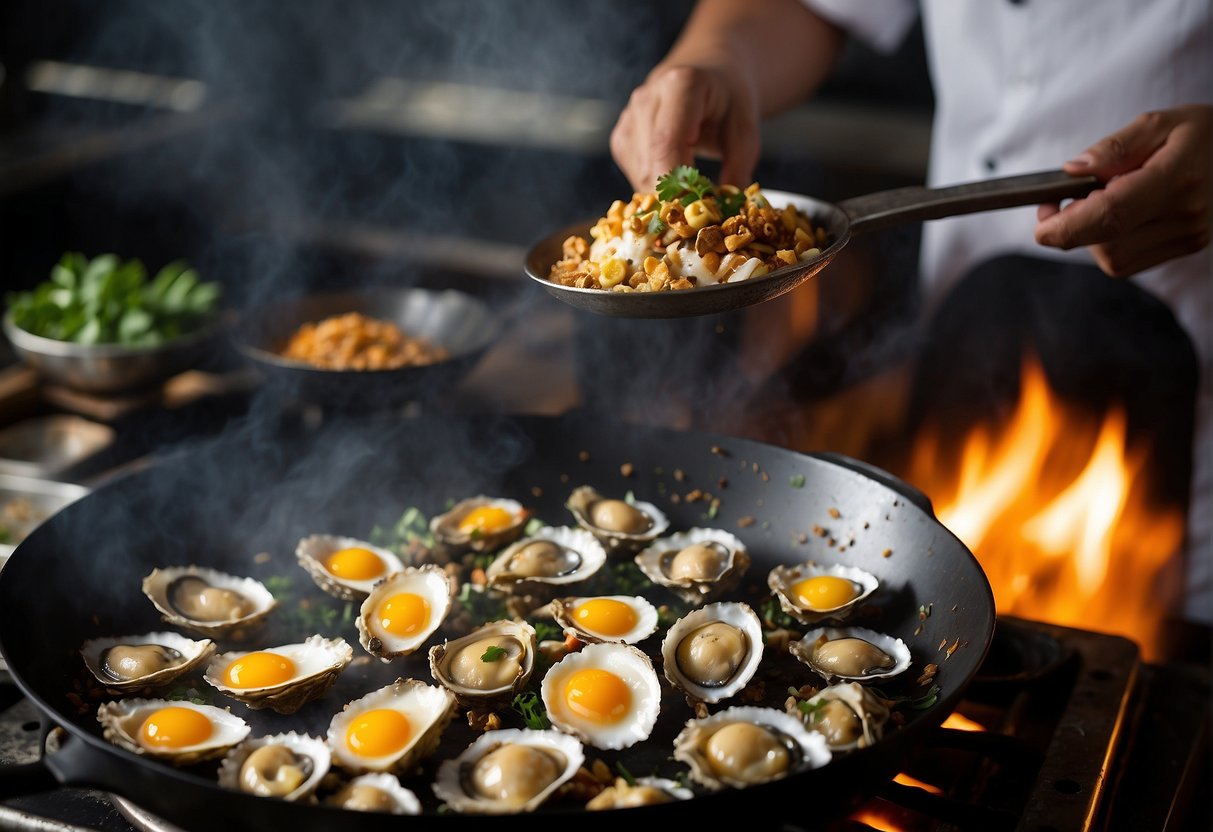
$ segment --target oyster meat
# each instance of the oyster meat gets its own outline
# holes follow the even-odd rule
[[[90,672],[109,694],[126,694],[148,691],[167,686],[181,676],[197,668],[213,654],[216,645],[210,640],[192,640],[173,632],[154,632],[149,634],[99,638],[86,641],[81,648],[81,655]]]
[[[599,539],[609,552],[631,553],[638,550],[657,538],[669,528],[669,521],[665,514],[653,504],[638,500],[629,501],[605,497],[591,486],[580,486],[573,491],[567,501],[567,506],[578,524]]]
[[[799,719],[776,709],[740,706],[729,708],[706,718],[689,720],[674,741],[674,758],[689,765],[692,779],[710,789],[739,788],[773,781],[803,770],[818,768],[828,763],[831,757],[823,736],[807,729]]]
[[[635,563],[652,582],[666,588],[687,603],[697,605],[713,600],[736,586],[749,567],[750,558],[741,540],[727,531],[708,528],[693,528],[655,541],[635,556]]]
[[[444,761],[440,767],[433,788],[435,795],[457,812],[473,814],[503,814],[533,811],[576,774],[584,759],[582,744],[573,737],[553,731],[518,729],[503,729],[486,732],[455,758]]]
[[[157,608],[168,623],[210,636],[230,635],[261,621],[277,605],[273,596],[263,584],[251,578],[240,578],[207,567],[186,566],[157,569],[143,579],[143,592]]]
[[[631,783],[622,778],[617,778],[612,786],[606,788],[586,804],[587,810],[594,811],[655,805],[690,799],[695,795],[691,790],[680,785],[677,781],[656,777],[638,777]]]
[[[508,546],[492,561],[486,570],[487,583],[491,589],[512,594],[535,596],[540,603],[550,599],[561,587],[587,580],[600,570],[608,557],[603,545],[586,531],[569,527],[548,527],[539,528],[535,533]]]
[[[809,631],[802,639],[789,643],[789,652],[829,683],[839,679],[860,682],[893,677],[907,669],[912,661],[909,649],[901,639],[864,628],[822,628]]]
[[[326,805],[349,810],[380,812],[398,815],[417,815],[421,813],[420,801],[412,791],[402,786],[396,776],[386,773],[368,773],[353,778],[337,792],[324,801]]]
[[[662,643],[663,671],[667,679],[690,698],[708,703],[715,703],[734,696],[741,691],[758,670],[764,649],[761,622],[749,606],[740,602],[720,602],[694,610],[674,623]]]
[[[431,647],[429,651],[429,662],[433,679],[452,692],[463,707],[483,710],[498,704],[506,704],[528,684],[534,668],[536,645],[535,629],[525,622],[502,620],[486,624],[465,636]]]
[[[846,682],[827,687],[807,701],[808,709],[802,712],[798,709],[807,727],[823,735],[831,751],[835,753],[842,753],[871,745],[881,737],[890,713],[887,703],[869,689],[856,682]]]
[[[306,798],[314,792],[328,772],[332,755],[327,747],[320,739],[291,732],[245,740],[230,750],[220,765],[217,782],[224,787],[263,797],[275,797],[290,801]]]

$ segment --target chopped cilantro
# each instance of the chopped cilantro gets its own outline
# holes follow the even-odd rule
[[[549,729],[550,724],[543,705],[537,694],[531,691],[517,694],[512,702],[512,709],[519,714],[528,728],[539,730]]]
[[[562,630],[550,621],[544,620],[529,621],[535,630],[537,642],[548,641],[558,639],[562,637]]]
[[[722,213],[722,217],[726,219],[740,213],[744,207],[746,202],[746,195],[742,192],[724,195],[720,200]]]
[[[939,685],[932,685],[926,694],[909,702],[909,708],[916,710],[924,710],[933,706],[937,701],[941,689]]]
[[[795,474],[790,477],[789,482],[790,486],[794,488],[803,488],[806,482],[806,477],[802,474]]]
[[[635,777],[631,773],[624,765],[621,761],[616,761],[615,766],[617,771],[629,786],[636,786],[637,782]]]
[[[494,645],[487,648],[481,657],[481,661],[487,663],[496,662],[506,655],[507,651],[501,647]]]
[[[543,520],[537,517],[532,517],[527,523],[524,529],[524,534],[527,536],[532,536],[547,525]]]
[[[826,706],[827,702],[824,698],[816,701],[804,700],[797,703],[798,710],[804,715],[813,719],[821,719],[820,711]]]
[[[710,179],[702,174],[694,167],[683,165],[677,167],[669,173],[659,178],[656,187],[657,196],[664,201],[681,201],[685,206],[714,192],[714,188]]]
[[[666,229],[666,225],[660,218],[657,212],[653,212],[648,224],[647,229],[647,234],[662,234]]]

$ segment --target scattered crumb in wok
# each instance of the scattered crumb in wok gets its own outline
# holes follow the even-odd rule
[[[328,317],[317,323],[304,323],[290,338],[280,354],[284,357],[323,369],[364,371],[371,370],[387,370],[435,363],[450,357],[447,350],[424,339],[406,335],[392,322],[370,318],[355,312]]]
[[[634,475],[635,469],[633,464],[629,462],[626,462],[620,465],[620,475],[628,479]]]
[[[739,527],[746,528],[752,526],[756,521],[754,517],[747,515],[739,518],[737,522]]]
[[[828,513],[831,518],[838,519],[841,517],[841,512],[836,507],[832,507],[828,509]]]
[[[887,558],[891,557],[892,553],[892,548],[887,548],[882,551],[882,557]]]
[[[673,476],[676,481],[680,482],[684,482],[686,478],[686,474],[682,469],[676,468],[673,472]]]

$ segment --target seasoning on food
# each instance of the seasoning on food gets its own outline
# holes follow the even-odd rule
[[[322,369],[366,371],[385,370],[436,363],[449,357],[449,351],[424,339],[406,335],[392,322],[370,318],[355,312],[330,317],[316,323],[304,323],[291,337],[281,352],[282,357],[303,362]]]

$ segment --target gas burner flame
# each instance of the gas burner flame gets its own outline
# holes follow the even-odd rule
[[[999,612],[1085,629],[1096,629],[1127,637],[1139,643],[1147,660],[1159,657],[1162,620],[1179,609],[1180,553],[1184,534],[1183,510],[1150,504],[1145,474],[1150,448],[1128,441],[1124,410],[1114,407],[1097,419],[1053,395],[1039,362],[1029,357],[1022,367],[1020,402],[1003,426],[979,425],[961,440],[959,458],[940,454],[947,441],[928,429],[915,441],[908,479],[932,497],[940,521],[972,549],[989,577]]]

